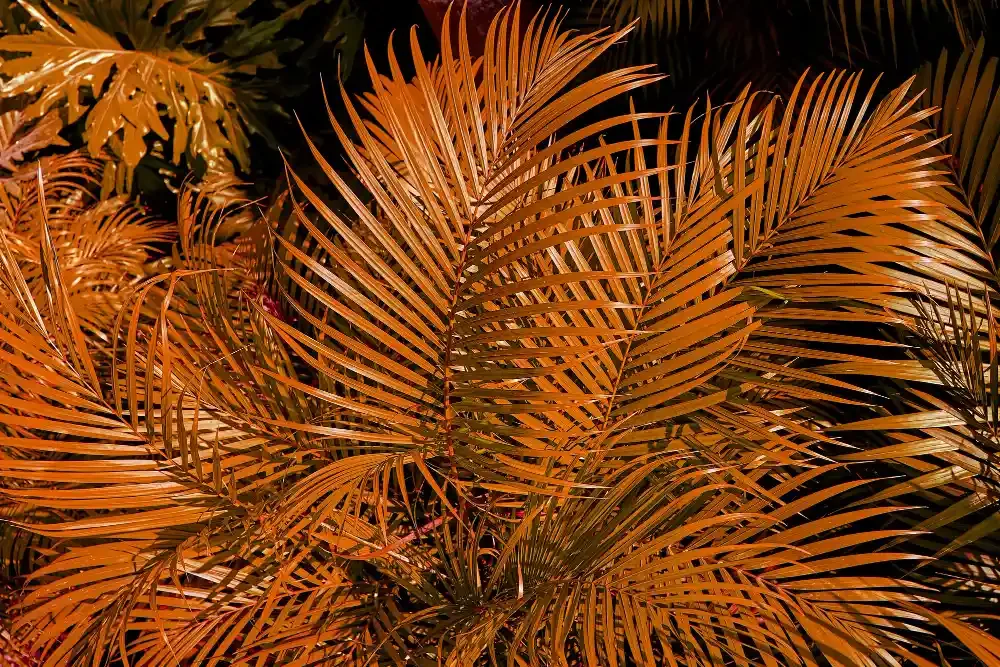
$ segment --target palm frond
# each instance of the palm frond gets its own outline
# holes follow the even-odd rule
[[[829,23],[841,25],[844,42],[850,43],[849,31],[850,15],[853,14],[857,33],[863,40],[867,25],[874,19],[876,36],[883,43],[887,35],[891,41],[892,51],[896,54],[898,26],[904,24],[912,25],[915,9],[913,0],[877,0],[867,6],[856,2],[852,7],[848,0],[837,0],[836,5],[830,0],[824,0],[823,7]],[[920,9],[927,19],[944,19],[952,25],[963,45],[969,45],[986,20],[985,8],[987,3],[982,0],[921,0]]]
[[[935,64],[928,63],[918,72],[916,85],[923,91],[920,103],[925,107],[938,107],[943,110],[929,121],[935,133],[942,140],[937,149],[949,158],[942,163],[950,172],[948,186],[937,195],[939,200],[974,223],[977,233],[981,234],[986,248],[992,254],[1000,236],[1000,209],[998,205],[998,184],[996,175],[1000,169],[1000,156],[993,150],[1000,130],[1000,101],[996,79],[997,58],[987,58],[985,54],[986,42],[981,38],[976,45],[963,52],[953,65],[946,49]]]
[[[245,167],[247,144],[245,121],[237,109],[250,111],[220,67],[203,61],[193,54],[178,50],[163,54],[125,49],[115,36],[53,5],[22,4],[40,29],[24,35],[9,35],[0,40],[0,50],[27,54],[19,58],[7,58],[1,70],[9,78],[2,89],[6,96],[40,92],[39,98],[23,111],[29,118],[41,116],[66,99],[70,123],[87,114],[88,151],[98,156],[110,138],[120,133],[123,161],[133,168],[147,152],[145,137],[152,131],[165,141],[172,138],[174,162],[188,150],[216,168],[228,159],[227,150]],[[175,123],[172,136],[161,119],[158,105],[164,105]],[[82,88],[87,88],[96,102],[88,110]]]
[[[430,71],[418,61],[418,78],[412,87],[397,79],[378,86],[369,107],[378,109],[374,132],[348,104],[362,147],[347,146],[359,176],[378,206],[377,220],[320,155],[316,155],[360,221],[350,226],[297,177],[300,194],[343,240],[335,243],[302,210],[298,222],[308,229],[331,269],[279,237],[279,253],[310,271],[312,278],[285,272],[325,308],[322,318],[302,310],[298,314],[321,334],[319,340],[306,340],[288,328],[282,334],[287,343],[319,355],[310,364],[330,381],[345,384],[366,401],[346,411],[382,422],[433,456],[456,462],[492,437],[478,428],[476,387],[484,380],[504,381],[503,371],[480,371],[472,366],[470,327],[489,332],[493,324],[477,325],[475,315],[490,310],[469,302],[496,282],[535,269],[520,259],[524,248],[541,258],[547,230],[567,218],[579,191],[624,180],[628,176],[610,176],[595,186],[582,185],[573,190],[563,185],[592,154],[566,162],[554,161],[562,149],[627,118],[596,124],[550,146],[544,144],[559,129],[603,100],[652,80],[638,68],[603,75],[562,92],[571,79],[619,38],[618,33],[564,37],[537,18],[522,41],[516,35],[516,10],[492,29],[482,65],[470,61],[467,42],[461,41],[457,59],[446,36],[441,65]],[[512,245],[502,252],[516,263],[490,262],[492,239],[500,235]],[[330,318],[342,319],[354,329],[345,337]],[[519,454],[536,456],[543,448],[524,443]],[[599,154],[628,149],[635,141],[595,151]],[[483,342],[491,347],[501,344],[505,324],[494,337]],[[498,453],[517,454],[519,447],[497,443]],[[514,337],[512,346],[536,347],[533,341]],[[614,338],[621,333],[605,328],[597,337]],[[505,466],[508,475],[524,476],[513,467]],[[483,80],[476,86],[476,70],[481,67]],[[572,332],[572,323],[552,325]],[[568,396],[574,404],[591,399]],[[514,404],[500,411],[517,412]]]
[[[866,480],[824,486],[823,479],[837,466],[798,473],[760,496],[748,493],[735,468],[717,469],[694,452],[650,454],[612,472],[595,467],[578,479],[600,479],[613,489],[601,497],[535,498],[521,505],[497,498],[471,527],[441,514],[427,540],[405,546],[402,560],[384,559],[374,563],[392,583],[376,604],[384,611],[382,650],[388,656],[408,655],[443,664],[474,664],[489,657],[493,664],[645,664],[800,664],[823,660],[841,665],[890,663],[897,659],[926,664],[917,653],[931,626],[947,631],[950,622],[923,605],[924,587],[893,576],[891,563],[919,562],[921,558],[878,549],[887,540],[914,534],[906,530],[842,531],[846,525],[903,510],[884,506],[812,516],[819,506],[863,490]],[[990,648],[978,654],[987,662],[995,659],[996,642],[975,629],[968,630]],[[421,610],[407,612],[394,607],[402,592],[424,604]]]
[[[601,0],[592,0],[590,13],[600,15],[602,21],[610,21],[621,28],[635,21],[655,35],[674,35],[686,22],[689,27],[695,14],[701,12],[711,17],[713,3],[707,0],[703,4],[694,0],[624,0],[614,0],[610,2],[601,2]]]
[[[925,541],[938,558],[976,558],[979,550],[993,550],[996,472],[995,398],[997,275],[994,256],[995,196],[988,188],[989,159],[997,130],[989,120],[1000,112],[990,106],[996,58],[985,62],[983,40],[963,54],[955,68],[950,68],[947,53],[943,53],[936,66],[927,65],[919,72],[917,84],[924,91],[917,104],[925,108],[941,107],[943,112],[927,118],[928,138],[926,154],[934,158],[941,180],[925,190],[948,214],[950,227],[961,234],[954,241],[963,263],[974,257],[977,271],[951,274],[935,286],[925,286],[912,301],[912,315],[905,320],[915,350],[895,369],[883,365],[883,376],[894,379],[899,399],[874,417],[837,426],[837,431],[885,435],[887,439],[860,452],[843,455],[843,460],[884,462],[906,477],[876,492],[872,501],[893,500],[901,503],[911,493],[927,506],[911,523],[916,529],[934,531],[934,536]],[[824,374],[870,373],[878,368],[849,362],[826,366]],[[944,571],[952,571],[957,561],[941,561]],[[955,594],[975,595],[972,588],[964,587]]]
[[[44,227],[49,234],[75,308],[91,331],[104,333],[116,315],[121,296],[128,287],[145,276],[145,263],[157,252],[155,246],[172,240],[175,234],[168,224],[152,219],[125,196],[99,200],[97,176],[102,167],[101,162],[74,153],[47,159],[32,169],[26,167],[17,171],[6,181],[0,223],[5,239],[36,299],[40,301],[45,290],[43,253],[41,231]]]
[[[481,59],[472,56],[463,13],[457,40],[443,28],[440,58],[429,64],[412,35],[413,80],[392,51],[386,77],[365,54],[375,90],[358,101],[342,90],[347,122],[329,114],[354,177],[350,185],[316,144],[308,145],[340,202],[290,168],[290,190],[266,212],[234,197],[234,179],[184,188],[179,197],[178,242],[164,272],[117,293],[115,321],[101,328],[75,285],[113,280],[112,265],[138,272],[147,244],[167,239],[119,200],[86,200],[88,169],[38,172],[10,198],[0,257],[0,508],[18,531],[47,541],[11,614],[13,637],[41,655],[41,664],[346,665],[803,665],[1000,664],[1000,642],[983,627],[997,584],[990,471],[996,417],[995,270],[972,198],[962,205],[965,169],[947,170],[936,123],[905,83],[887,93],[846,72],[802,76],[786,101],[748,87],[730,104],[701,103],[682,114],[591,114],[604,102],[658,80],[641,66],[599,73],[590,69],[628,30],[575,34],[541,13],[523,24],[516,4],[492,23]],[[195,11],[194,32],[214,21]],[[38,241],[23,240],[29,219]]]

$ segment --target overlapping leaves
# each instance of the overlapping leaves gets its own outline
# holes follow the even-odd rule
[[[182,196],[178,270],[138,286],[108,332],[109,350],[95,356],[81,329],[51,224],[42,216],[39,255],[44,291],[34,291],[8,248],[3,254],[0,476],[7,501],[54,512],[18,520],[18,528],[57,540],[17,608],[15,630],[53,666],[125,658],[132,664],[536,665],[731,664],[927,665],[970,658],[1000,663],[998,640],[976,625],[967,592],[939,606],[943,570],[929,560],[919,513],[890,494],[872,497],[870,473],[832,460],[847,451],[834,430],[883,398],[845,374],[907,379],[915,371],[887,330],[897,326],[940,339],[932,360],[942,367],[969,359],[967,326],[929,315],[955,302],[951,282],[966,284],[963,310],[992,312],[990,260],[975,223],[941,199],[951,181],[908,85],[884,94],[843,73],[803,77],[786,103],[747,91],[730,106],[695,108],[681,116],[635,113],[594,121],[589,114],[599,103],[655,80],[643,67],[586,77],[584,72],[625,33],[571,34],[539,15],[522,34],[516,8],[493,23],[482,59],[472,59],[464,31],[442,30],[441,59],[429,65],[411,39],[417,78],[407,82],[394,55],[361,106],[344,96],[351,128],[333,122],[363,192],[351,188],[316,146],[314,155],[347,205],[337,209],[293,172],[292,223],[278,234],[261,225],[222,262],[212,239],[241,206],[219,210],[208,197]],[[984,383],[966,371],[971,396],[984,396]]]
[[[249,132],[271,137],[261,114],[278,111],[271,96],[265,94],[261,75],[264,70],[281,68],[279,57],[300,44],[282,36],[282,29],[321,0],[306,0],[293,4],[275,3],[278,15],[249,25],[239,16],[253,4],[252,0],[236,2],[136,1],[96,5],[88,2],[64,3],[24,0],[17,5],[25,13],[31,30],[23,34],[9,34],[0,39],[0,50],[7,54],[0,66],[4,96],[32,95],[33,101],[23,112],[27,119],[42,117],[64,104],[69,124],[85,117],[84,134],[90,154],[97,157],[106,149],[132,170],[157,141],[165,145],[164,155],[176,164],[186,155],[190,167],[201,161],[208,172],[232,172],[234,163],[245,171],[249,164]],[[352,17],[343,3],[327,37],[331,40],[354,38],[356,27],[342,24]]]

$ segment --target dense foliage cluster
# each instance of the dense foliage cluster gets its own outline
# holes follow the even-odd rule
[[[737,0],[606,0],[562,11],[488,1],[444,9],[431,0],[413,0],[440,29],[407,33],[358,56],[364,93],[344,83],[365,21],[356,3],[183,0],[18,0],[1,12],[0,87],[0,666],[506,665],[511,667],[1000,665],[1000,284],[1000,84],[988,29],[995,8],[980,0],[823,1],[802,35],[823,35],[815,61],[882,60],[885,77],[767,56],[806,2],[763,0],[752,17]],[[329,130],[303,123],[302,144],[288,144],[285,70],[336,54],[343,76],[296,94],[329,117]],[[697,39],[760,55],[700,82],[721,53],[695,57]],[[901,76],[910,56],[924,53],[922,20],[949,26],[924,64]]]

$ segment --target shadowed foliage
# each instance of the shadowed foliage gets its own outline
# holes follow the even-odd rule
[[[184,157],[192,168],[200,162],[208,173],[231,173],[235,167],[249,169],[249,132],[260,134],[274,143],[263,114],[282,112],[274,100],[275,86],[266,75],[283,67],[280,57],[302,45],[282,33],[288,25],[325,0],[273,3],[277,14],[264,20],[249,22],[245,13],[254,9],[254,0],[192,2],[188,0],[128,0],[99,4],[72,0],[66,4],[44,0],[16,0],[13,10],[23,15],[22,34],[9,34],[0,39],[0,51],[11,55],[0,62],[0,74],[6,78],[1,90],[6,98],[31,94],[33,100],[22,110],[25,119],[41,118],[65,102],[65,116],[70,124],[85,116],[83,134],[88,152],[97,157],[104,149],[111,151],[124,168],[117,178],[121,190],[131,185],[131,173],[151,148],[147,136],[157,137],[152,147],[157,157],[177,165]],[[334,14],[323,40],[340,40],[349,35],[350,3],[345,0]],[[348,69],[354,47],[346,48]]]

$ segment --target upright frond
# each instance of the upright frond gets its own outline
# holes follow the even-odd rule
[[[473,62],[466,39],[453,46],[445,29],[440,62],[429,69],[412,40],[418,78],[411,84],[403,81],[391,52],[392,79],[374,78],[377,89],[365,105],[373,111],[373,122],[366,122],[345,97],[361,145],[345,144],[348,156],[377,208],[374,215],[316,149],[315,155],[358,219],[350,224],[295,175],[298,224],[306,229],[321,255],[308,255],[280,237],[278,250],[289,278],[323,306],[318,313],[298,308],[298,314],[317,334],[309,339],[289,328],[279,326],[281,336],[304,356],[324,381],[347,387],[331,426],[365,420],[391,441],[418,447],[455,485],[459,468],[483,474],[487,459],[497,468],[487,474],[498,483],[555,480],[504,462],[507,456],[539,456],[547,446],[507,439],[479,423],[481,382],[511,384],[515,376],[473,367],[469,349],[477,335],[494,348],[508,329],[478,315],[492,310],[472,303],[496,284],[538,276],[539,289],[566,284],[548,270],[548,248],[558,226],[585,212],[638,199],[633,195],[611,203],[596,200],[579,211],[573,206],[590,192],[631,179],[630,172],[579,181],[580,164],[648,143],[637,139],[561,160],[564,151],[611,127],[633,121],[638,115],[601,121],[557,139],[552,136],[601,102],[653,80],[641,67],[612,72],[572,85],[575,78],[622,34],[569,35],[539,14],[520,35],[517,8],[503,14],[491,29],[484,58]],[[550,329],[528,330],[512,350],[554,345],[575,328],[573,322],[553,320]],[[569,352],[560,342],[556,356],[540,350],[527,353],[550,364],[595,353],[583,346]],[[592,336],[607,343],[623,333],[595,325]],[[571,234],[579,239],[605,230],[581,228]],[[562,402],[592,402],[593,396],[564,396]],[[519,408],[512,404],[497,411],[514,414]],[[346,142],[344,128],[334,125]],[[543,412],[543,403],[529,409]]]

